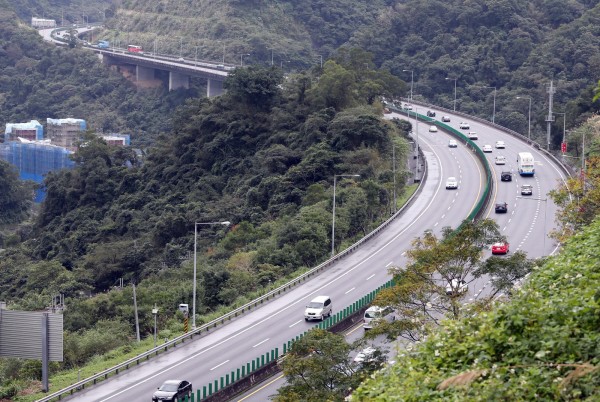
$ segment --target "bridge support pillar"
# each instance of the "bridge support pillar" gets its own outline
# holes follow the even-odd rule
[[[171,91],[180,88],[188,89],[189,87],[189,77],[190,76],[175,72],[169,72],[169,91]]]
[[[212,97],[222,95],[224,92],[223,85],[223,81],[208,78],[207,89],[207,97]]]
[[[138,65],[136,65],[136,81],[146,81],[153,80],[154,78],[154,70],[153,68],[149,68]]]

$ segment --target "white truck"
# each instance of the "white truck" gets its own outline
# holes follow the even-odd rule
[[[535,172],[534,163],[534,159],[531,153],[527,152],[519,152],[517,161],[518,165],[518,171],[521,176],[533,176]]]

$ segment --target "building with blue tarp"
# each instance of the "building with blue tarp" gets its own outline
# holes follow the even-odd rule
[[[44,139],[43,134],[43,126],[36,120],[32,120],[27,123],[7,123],[5,127],[4,141],[17,141],[19,137],[27,140],[32,141],[40,140]]]
[[[31,180],[40,184],[42,183],[45,175],[49,172],[67,168],[71,168],[75,166],[75,162],[71,160],[70,156],[73,152],[63,147],[51,145],[48,140],[40,141],[29,141],[22,139],[18,141],[8,142],[0,145],[0,159],[4,160],[14,165],[18,169],[21,180]],[[36,194],[35,202],[42,202],[46,194],[42,188]]]

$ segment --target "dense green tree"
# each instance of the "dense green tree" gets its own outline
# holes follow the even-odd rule
[[[458,319],[464,315],[463,286],[467,285],[477,271],[481,262],[482,248],[502,238],[497,225],[493,220],[486,219],[478,222],[464,221],[456,231],[448,227],[443,229],[441,239],[429,231],[413,241],[411,249],[406,252],[410,262],[404,267],[391,267],[390,272],[394,275],[395,285],[379,293],[373,304],[394,306],[399,316],[394,322],[379,326],[368,333],[370,337],[386,332],[391,339],[402,337],[412,340],[422,339],[424,335],[445,318]],[[450,292],[446,289],[450,284]]]
[[[20,181],[17,170],[10,164],[4,161],[0,160],[0,223],[17,223],[26,217],[33,198],[33,192],[34,188],[33,184]]]
[[[342,336],[318,329],[313,329],[298,341],[294,342],[282,365],[283,372],[286,378],[287,384],[280,388],[274,400],[279,402],[288,401],[343,401],[347,390],[357,385],[361,378],[356,366],[349,362],[349,354],[351,347]]]

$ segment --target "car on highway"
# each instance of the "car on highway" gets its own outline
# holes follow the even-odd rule
[[[369,346],[359,352],[355,357],[353,361],[356,363],[361,364],[365,363],[374,362],[377,360],[377,349],[371,346]]]
[[[450,122],[451,120],[449,116],[442,116],[442,122]]]
[[[492,245],[492,254],[497,255],[501,255],[508,254],[509,252],[509,243],[507,242],[497,242]]]
[[[433,111],[429,110],[427,112],[427,116],[430,117],[435,117],[436,115],[437,114]]]
[[[496,141],[495,147],[498,149],[505,149],[505,142],[503,141],[497,140],[499,141]]]
[[[469,123],[465,122],[461,122],[459,123],[459,127],[460,129],[464,129],[466,130],[470,129],[470,127]]]
[[[467,292],[468,291],[468,287],[467,283],[463,280],[456,279],[452,279],[446,286],[446,295],[451,296],[456,296],[461,295]]]
[[[521,187],[521,195],[532,195],[533,191],[533,189],[532,185],[528,184],[523,184]]]
[[[505,171],[501,172],[501,181],[512,181],[512,173],[508,171]]]
[[[508,209],[507,203],[505,202],[495,203],[495,212],[498,213],[507,213]]]
[[[506,163],[506,158],[504,156],[500,155],[499,155],[495,157],[495,164],[498,165],[505,165]]]
[[[457,189],[458,187],[458,183],[456,178],[454,177],[449,177],[446,182],[446,189]]]
[[[305,321],[316,320],[322,320],[327,317],[331,316],[332,312],[332,302],[330,296],[318,296],[313,299],[306,307],[304,315]]]
[[[457,140],[451,139],[450,139],[448,143],[448,147],[452,148],[456,148],[458,145],[456,141]]]
[[[364,312],[363,323],[363,327],[365,330],[370,329],[376,324],[378,320],[384,320],[390,322],[395,320],[395,314],[393,308],[389,306],[384,307],[376,306],[371,306]]]
[[[192,389],[192,385],[190,382],[183,380],[166,380],[155,392],[152,397],[153,402],[161,401],[168,402],[173,402],[177,401],[180,402],[187,398],[191,401]]]
[[[437,132],[438,130],[437,126],[433,125],[432,124],[429,128],[429,132]]]
[[[491,145],[487,144],[483,146],[482,149],[484,153],[490,153],[492,152],[492,148]]]
[[[469,132],[468,134],[468,138],[471,140],[478,140],[478,134],[475,132]]]
[[[405,110],[411,110],[413,109],[412,105],[408,104],[406,104],[403,106]]]

